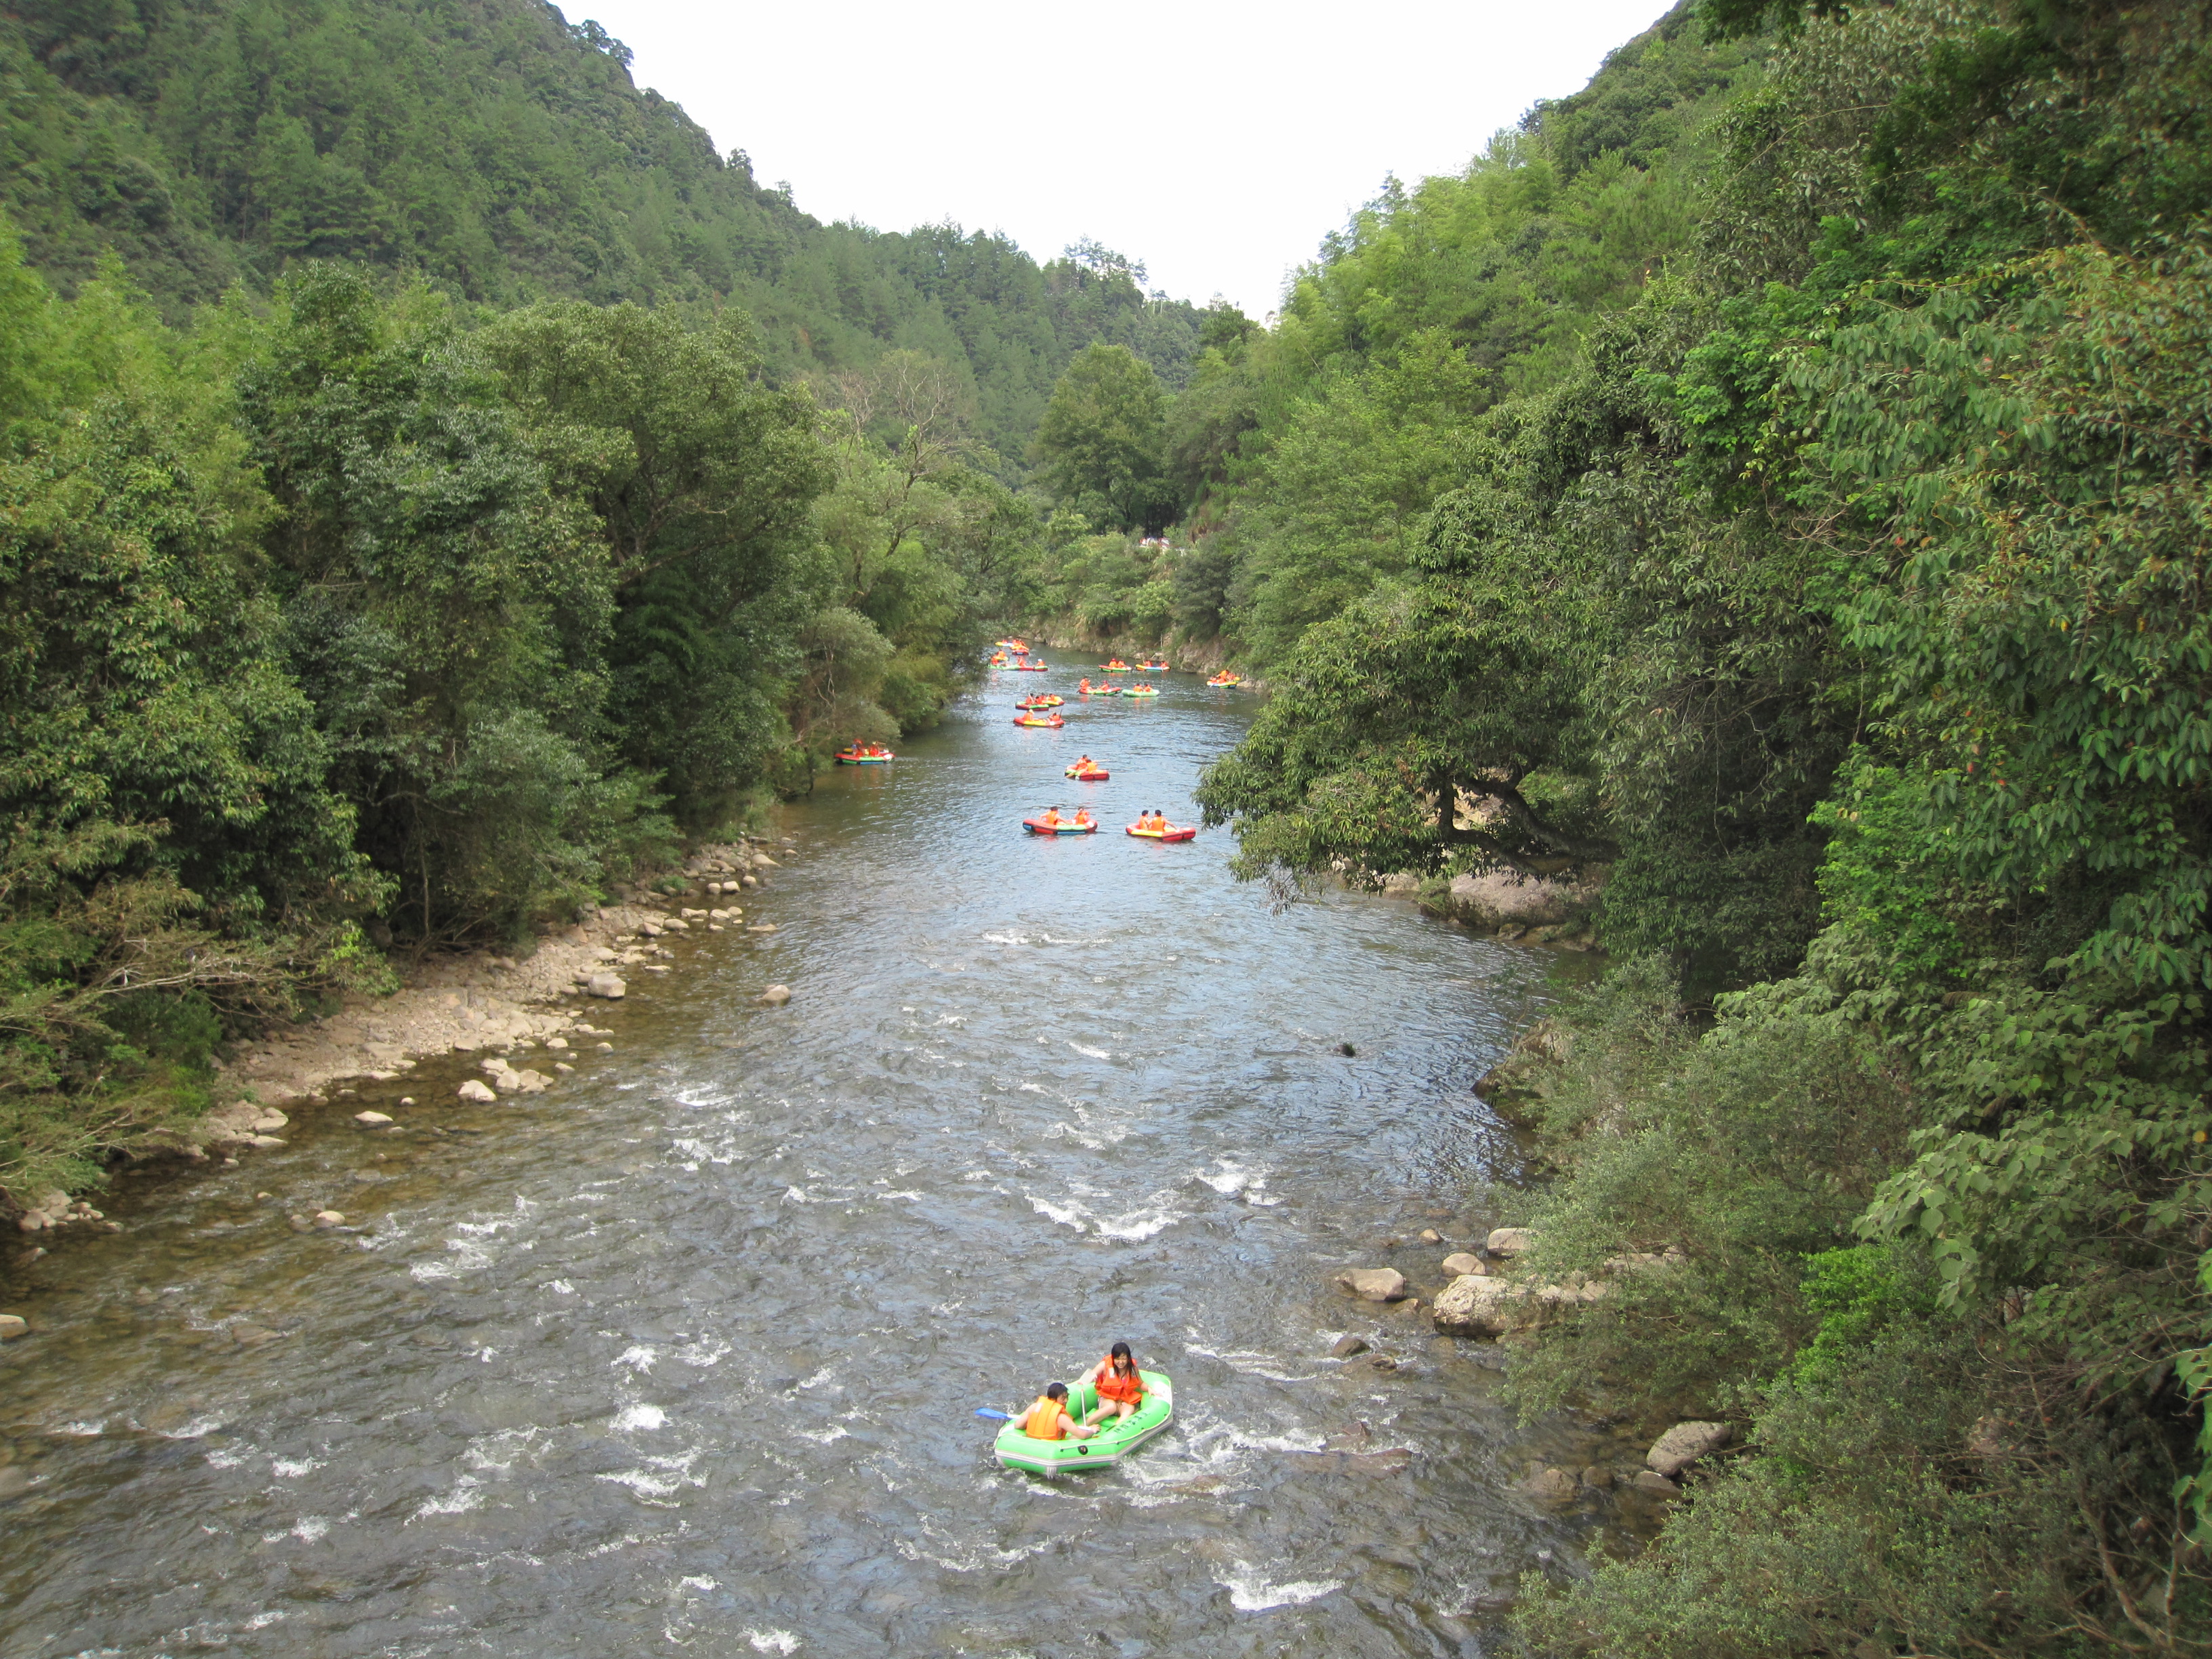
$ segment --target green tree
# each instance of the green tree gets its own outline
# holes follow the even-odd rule
[[[1054,387],[1031,448],[1042,478],[1060,500],[1093,512],[1117,527],[1158,529],[1170,509],[1164,489],[1164,393],[1152,370],[1126,347],[1097,343],[1078,355]]]

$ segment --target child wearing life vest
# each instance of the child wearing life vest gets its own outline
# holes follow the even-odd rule
[[[1087,807],[1079,807],[1075,813],[1073,821],[1074,826],[1079,829],[1092,827],[1093,820]]]
[[[1022,1418],[1023,1431],[1030,1438],[1054,1442],[1071,1434],[1079,1438],[1088,1438],[1098,1431],[1077,1422],[1067,1413],[1068,1385],[1056,1382],[1048,1385]]]
[[[1109,1415],[1118,1419],[1131,1416],[1140,1407],[1144,1395],[1144,1385],[1128,1344],[1118,1340],[1086,1380],[1096,1389],[1100,1403],[1085,1420],[1094,1425]]]

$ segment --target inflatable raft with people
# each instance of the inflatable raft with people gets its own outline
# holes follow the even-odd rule
[[[994,1451],[1002,1467],[1052,1478],[1066,1472],[1109,1468],[1134,1454],[1168,1427],[1173,1419],[1173,1386],[1167,1373],[1141,1370],[1144,1391],[1141,1402],[1133,1415],[1107,1421],[1089,1438],[1036,1439],[1025,1432],[1026,1416],[1006,1423],[995,1437]],[[1098,1407],[1095,1385],[1088,1381],[1071,1388],[1066,1405],[1069,1416],[1079,1422]]]

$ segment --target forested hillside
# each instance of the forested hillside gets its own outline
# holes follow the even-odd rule
[[[33,0],[0,15],[0,202],[21,229],[30,259],[69,292],[111,248],[173,322],[240,283],[258,294],[301,259],[337,259],[420,278],[457,298],[496,309],[554,297],[671,307],[703,314],[733,305],[751,315],[769,366],[780,374],[863,368],[892,348],[921,351],[967,368],[978,405],[978,432],[1007,463],[1019,462],[1054,380],[1076,350],[1096,339],[1132,347],[1171,386],[1182,384],[1194,349],[1196,312],[1142,290],[1142,267],[1089,246],[1042,266],[1001,237],[936,226],[892,233],[819,223],[796,207],[787,188],[761,185],[741,149],[725,156],[677,105],[632,85],[622,43],[532,0]]]
[[[1529,1332],[1509,1375],[1522,1403],[1730,1424],[1738,1449],[1693,1480],[1657,1540],[1565,1586],[1530,1583],[1515,1623],[1528,1653],[1648,1659],[2198,1652],[2212,1629],[2212,1121],[2205,997],[2212,984],[2212,664],[2203,474],[2212,428],[2212,8],[1919,0],[1866,8],[1712,0],[1625,50],[1590,94],[1540,110],[1464,175],[1392,192],[1326,251],[1272,333],[1214,334],[1169,423],[1197,517],[1167,570],[1194,632],[1219,631],[1270,674],[1273,699],[1201,791],[1210,819],[1236,826],[1246,872],[1278,880],[1502,870],[1587,879],[1592,922],[1616,965],[1499,1076],[1493,1099],[1529,1127],[1549,1181],[1498,1200],[1538,1229],[1537,1280],[1612,1283]]]

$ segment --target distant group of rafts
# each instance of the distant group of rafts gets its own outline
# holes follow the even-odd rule
[[[1022,822],[1029,834],[1049,836],[1095,834],[1101,827],[1085,806],[1066,817],[1057,805]],[[1061,728],[1067,723],[1056,711],[1066,702],[1060,696],[1038,693],[1019,700],[1014,725],[1030,727]],[[1164,842],[1187,842],[1195,838],[1196,826],[1176,826],[1149,808],[1124,831],[1130,836]],[[1011,638],[999,641],[989,660],[992,666],[1021,672],[1044,672],[1049,666],[1039,658],[1033,659],[1025,641]],[[1124,686],[1104,679],[1095,684],[1086,674],[1077,686],[1079,695],[1150,698],[1160,696],[1159,689],[1146,683]],[[834,755],[836,763],[846,765],[884,764],[896,757],[881,744],[856,744]],[[1098,667],[1105,676],[1139,672],[1172,672],[1171,665],[1163,659],[1129,664],[1116,657]],[[1111,774],[1085,755],[1066,769],[1064,775],[1079,782],[1104,782]],[[1233,688],[1242,685],[1243,677],[1224,670],[1206,679],[1208,687]]]
[[[1095,834],[1101,827],[1086,806],[1067,816],[1056,805],[1022,822],[1028,834],[1053,836]],[[1018,701],[1016,726],[1059,729],[1067,723],[1056,711],[1066,704],[1065,697],[1040,692]],[[1195,838],[1196,826],[1173,826],[1162,813],[1147,808],[1135,823],[1124,827],[1127,836],[1164,842],[1187,842]],[[1079,696],[1117,696],[1131,698],[1158,697],[1159,689],[1146,683],[1124,686],[1105,679],[1095,684],[1086,674],[1076,688]],[[1000,641],[991,661],[994,666],[1030,669],[1044,665],[1030,661],[1026,642],[1011,639]],[[1102,676],[1140,672],[1170,672],[1172,667],[1164,658],[1129,664],[1116,657],[1098,667]],[[1079,782],[1104,782],[1111,774],[1086,754],[1065,769],[1064,776]],[[1226,687],[1240,684],[1242,678],[1224,672],[1210,678],[1208,684]]]

